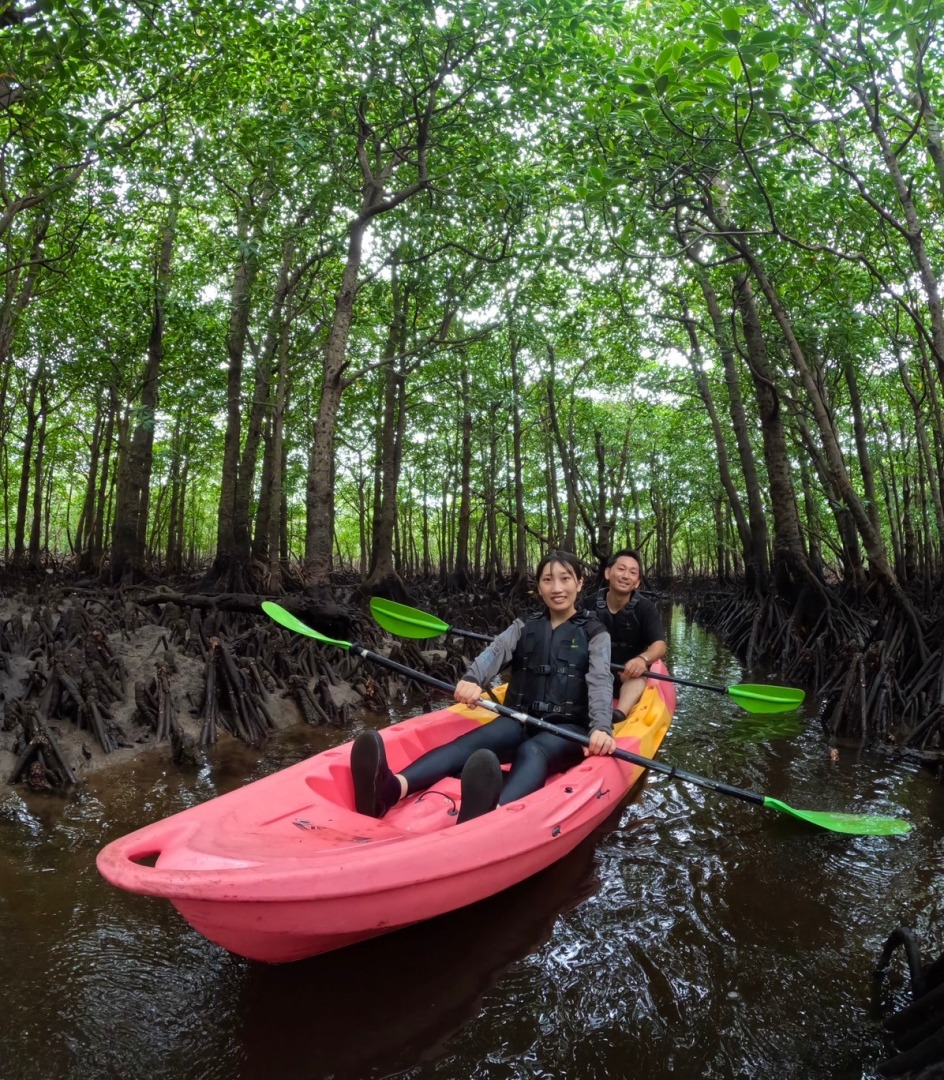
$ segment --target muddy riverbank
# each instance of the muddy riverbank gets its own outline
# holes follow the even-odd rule
[[[260,597],[205,597],[166,590],[126,592],[59,585],[0,596],[0,784],[64,792],[78,787],[91,773],[125,763],[142,753],[157,753],[186,768],[206,763],[209,748],[232,739],[249,746],[261,746],[273,735],[301,724],[348,729],[357,710],[384,710],[413,690],[396,677],[277,626],[260,611]],[[418,667],[452,679],[464,663],[461,640],[422,650],[414,643],[386,640],[350,587],[333,592],[285,598],[285,604],[329,633],[356,638]]]

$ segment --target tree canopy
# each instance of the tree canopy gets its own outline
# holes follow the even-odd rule
[[[413,2],[58,3],[3,5],[0,32],[0,230],[5,285],[0,310],[0,415],[4,558],[17,566],[66,557],[114,582],[211,563],[219,587],[279,591],[289,578],[311,582],[350,568],[381,588],[401,574],[438,573],[446,583],[522,581],[539,550],[560,544],[597,563],[621,545],[639,546],[653,572],[745,579],[757,595],[793,596],[826,583],[879,587],[899,603],[940,579],[944,520],[944,317],[940,293],[944,152],[936,107],[942,72],[936,6],[884,0],[697,5],[677,0],[634,6],[568,0]]]

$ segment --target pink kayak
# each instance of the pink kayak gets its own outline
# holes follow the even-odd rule
[[[428,792],[406,798],[379,821],[354,812],[349,742],[239,789],[145,827],[109,844],[98,854],[97,868],[110,883],[132,892],[167,898],[196,930],[229,951],[251,959],[279,963],[320,954],[433,917],[490,896],[542,870],[570,851],[612,812],[644,770],[611,757],[589,757],[566,773],[552,776],[542,790],[455,827],[460,781],[448,777]],[[494,717],[486,709],[454,705],[397,724],[381,731],[391,768],[399,770],[424,752]],[[676,701],[673,684],[652,681],[635,710],[617,729],[618,745],[632,753],[653,758],[669,726]]]

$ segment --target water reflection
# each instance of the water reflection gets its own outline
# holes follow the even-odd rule
[[[804,732],[806,721],[798,711],[791,713],[765,715],[747,714],[741,715],[732,723],[729,738],[732,742],[768,743],[772,741],[795,738]]]
[[[432,1056],[477,1009],[481,997],[509,966],[547,940],[560,913],[590,896],[596,889],[593,841],[588,841],[557,865],[501,895],[422,925],[342,951],[282,968],[250,967],[242,987],[241,1012],[252,1020],[243,1027],[241,1077],[318,1077],[357,1078],[386,1075]],[[273,1044],[272,1030],[280,1030],[280,1038]]]
[[[293,732],[257,753],[235,745],[221,748],[210,766],[181,775],[156,757],[92,782],[73,800],[12,795],[0,803],[0,1005],[0,1076],[14,1080],[148,1076],[202,1080],[279,1076],[304,1078],[621,1077],[861,1078],[885,1052],[867,1013],[872,967],[889,932],[902,916],[937,945],[936,914],[944,903],[944,796],[927,775],[860,751],[831,747],[822,736],[811,701],[799,716],[748,716],[726,695],[681,689],[677,717],[661,752],[665,761],[808,808],[902,814],[916,821],[915,833],[903,839],[841,837],[658,775],[592,839],[543,875],[462,912],[314,960],[268,969],[230,956],[192,932],[167,903],[114,891],[94,871],[95,852],[111,838],[306,756],[344,737],[334,729]],[[673,671],[706,682],[766,681],[766,672],[748,672],[676,611],[667,622]]]

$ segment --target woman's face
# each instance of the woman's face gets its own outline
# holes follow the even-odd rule
[[[575,607],[577,597],[583,581],[576,577],[572,569],[564,563],[550,561],[545,567],[538,582],[539,593],[551,613],[561,615],[570,615]]]

